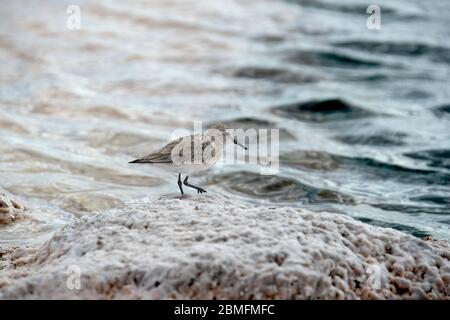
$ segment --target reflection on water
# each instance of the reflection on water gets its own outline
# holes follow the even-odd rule
[[[368,223],[396,228],[419,236],[430,234],[437,238],[450,239],[450,166],[449,65],[448,2],[398,1],[380,1],[383,17],[381,30],[371,31],[366,28],[366,8],[370,3],[364,0],[340,1],[269,0],[233,1],[77,1],[82,13],[81,30],[68,30],[66,8],[72,1],[48,1],[39,2],[7,1],[0,9],[0,188],[10,192],[26,205],[29,218],[0,227],[0,245],[41,242],[70,220],[94,211],[120,206],[127,200],[157,193],[177,192],[174,175],[146,166],[132,167],[126,162],[160,147],[177,128],[193,129],[193,120],[202,120],[205,125],[224,122],[234,128],[280,128],[281,168],[277,176],[262,176],[245,166],[219,166],[196,178],[205,180],[213,191],[261,204],[296,205],[318,211],[327,210],[348,214]]]

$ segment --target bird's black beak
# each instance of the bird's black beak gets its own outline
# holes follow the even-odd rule
[[[245,150],[249,149],[247,147],[243,145],[238,142],[236,137],[235,136],[233,140],[234,144],[235,144],[245,149]]]

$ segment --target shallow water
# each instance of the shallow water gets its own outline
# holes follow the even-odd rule
[[[382,29],[374,31],[366,28],[368,1],[278,1],[274,0],[222,1],[56,1],[8,1],[0,7],[0,188],[9,191],[26,205],[31,218],[0,228],[0,245],[38,243],[70,221],[81,215],[121,205],[124,201],[152,194],[177,192],[176,177],[148,166],[133,166],[126,163],[161,146],[177,128],[193,129],[193,120],[202,120],[205,125],[224,121],[236,127],[280,127],[281,168],[277,176],[260,176],[256,168],[242,165],[220,166],[190,179],[212,192],[219,192],[245,201],[267,205],[294,205],[318,211],[330,211],[348,214],[368,223],[396,228],[419,236],[430,234],[436,238],[450,239],[450,52],[448,31],[450,3],[446,1],[379,1],[382,11]],[[72,3],[81,7],[81,30],[68,30],[66,9]]]

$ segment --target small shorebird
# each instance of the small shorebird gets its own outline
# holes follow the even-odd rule
[[[188,180],[190,174],[208,169],[212,166],[220,159],[226,142],[229,138],[235,144],[247,150],[247,147],[237,142],[237,140],[224,124],[219,124],[210,128],[203,134],[199,134],[182,137],[172,141],[157,151],[128,163],[153,164],[167,171],[178,173],[178,184],[181,194],[184,195],[182,184],[197,190],[198,194],[206,192],[203,188],[190,184]],[[181,174],[185,174],[186,176],[183,182],[181,180]]]

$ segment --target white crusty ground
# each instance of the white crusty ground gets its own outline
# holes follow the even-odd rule
[[[293,208],[250,207],[220,196],[196,195],[181,199],[168,196],[147,198],[125,206],[82,218],[58,231],[52,239],[36,249],[23,248],[4,250],[0,257],[0,299],[50,299],[62,298],[79,299],[179,299],[183,298],[206,299],[361,299],[450,298],[450,249],[443,243],[421,240],[395,230],[376,227],[358,222],[347,216],[327,213],[314,213]],[[368,278],[374,267],[379,270],[381,290],[372,289]],[[80,289],[71,290],[74,277],[79,267],[81,274]]]
[[[24,209],[18,202],[14,200],[8,195],[0,192],[0,226],[8,224],[13,222],[23,217],[23,213]]]

